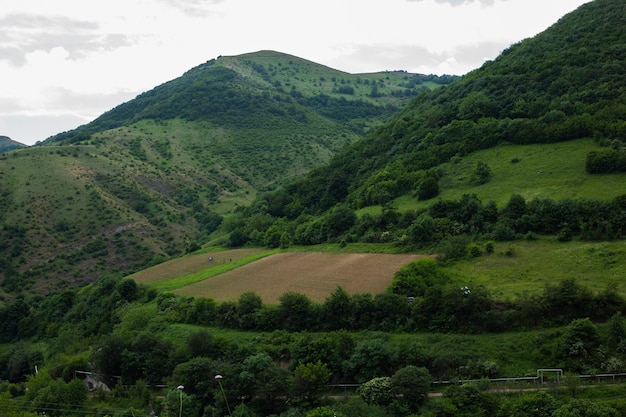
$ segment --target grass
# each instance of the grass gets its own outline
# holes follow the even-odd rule
[[[537,241],[498,242],[494,253],[469,260],[461,261],[445,268],[456,276],[470,283],[482,284],[490,290],[496,299],[505,300],[513,300],[521,295],[529,295],[541,293],[546,284],[556,284],[565,279],[571,279],[595,292],[601,292],[610,287],[615,286],[619,294],[626,297],[626,289],[623,285],[623,272],[626,265],[626,241],[594,242],[574,241],[566,243],[557,242],[554,237],[542,237]]]
[[[456,162],[449,162],[440,166],[439,171],[442,175],[439,182],[440,193],[437,199],[448,200],[458,200],[465,194],[476,194],[482,202],[495,201],[498,207],[504,207],[512,194],[519,194],[529,201],[535,198],[558,200],[569,198],[575,199],[584,198],[603,200],[609,200],[625,192],[626,188],[626,174],[616,174],[592,175],[585,172],[585,161],[587,153],[598,148],[592,139],[580,139],[571,141],[540,145],[503,145],[473,153]],[[472,172],[478,161],[488,164],[492,172],[490,181],[482,185],[472,185],[469,181]],[[436,200],[421,201],[409,196],[404,196],[396,200],[396,204],[401,211],[427,208]]]
[[[128,277],[163,292],[176,290],[238,268],[268,256],[277,252],[272,250],[254,250],[241,252],[233,251],[217,252],[210,263],[208,260],[208,255],[204,254],[181,258],[141,271]],[[179,275],[182,270],[183,274]],[[174,272],[171,268],[175,268]]]

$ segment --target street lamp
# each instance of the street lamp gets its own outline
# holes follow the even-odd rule
[[[182,398],[182,394],[184,389],[184,385],[180,385],[176,388],[179,390],[179,417],[182,417],[182,405],[183,407]]]
[[[230,416],[232,416],[228,402],[223,387],[221,383],[222,375],[218,375],[220,374],[216,375],[215,376],[216,381],[217,379],[219,385],[226,404],[229,415]]]

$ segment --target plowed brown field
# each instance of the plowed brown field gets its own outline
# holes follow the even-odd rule
[[[167,262],[141,271],[130,276],[133,279],[138,283],[160,282],[204,270],[210,267],[216,266],[227,262],[236,261],[247,257],[255,253],[262,252],[263,249],[252,248],[250,249],[237,249],[217,252],[209,254],[191,255],[171,260]],[[208,263],[209,256],[213,258],[212,262]]]
[[[272,255],[231,271],[179,289],[173,292],[187,296],[212,298],[217,301],[236,301],[242,292],[252,291],[261,297],[264,303],[276,304],[280,296],[287,292],[296,292],[307,295],[312,301],[322,301],[340,286],[349,293],[368,293],[375,294],[384,292],[391,282],[394,273],[402,266],[425,255],[404,254],[400,255],[388,254],[340,254],[305,252],[291,252]]]

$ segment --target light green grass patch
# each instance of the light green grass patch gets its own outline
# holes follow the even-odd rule
[[[626,192],[626,175],[622,173],[614,174],[590,175],[585,170],[586,154],[599,148],[592,139],[580,139],[550,144],[534,145],[503,145],[472,153],[459,160],[441,165],[439,170],[442,176],[439,182],[440,194],[435,200],[419,201],[415,197],[405,196],[396,199],[396,205],[400,211],[425,209],[438,199],[445,200],[458,200],[465,194],[475,194],[484,204],[493,200],[499,208],[505,206],[512,194],[519,194],[528,201],[536,198],[558,200],[569,198],[575,199],[586,198],[606,201]],[[482,185],[470,184],[471,175],[478,162],[484,162],[490,167],[492,174],[490,181]]]
[[[209,264],[206,268],[194,273],[167,280],[166,281],[150,282],[145,284],[162,292],[172,291],[215,276],[235,269],[247,264],[258,260],[278,252],[274,250],[256,253],[242,259],[235,260],[231,262],[219,264]]]
[[[554,237],[545,237],[534,241],[497,242],[494,254],[485,254],[477,258],[461,261],[445,268],[460,279],[470,284],[475,283],[486,286],[498,300],[514,300],[520,296],[540,294],[546,285],[556,285],[566,279],[575,279],[577,283],[586,287],[596,293],[601,292],[612,286],[616,287],[618,293],[626,298],[626,289],[623,284],[623,272],[626,268],[626,241],[594,242],[574,241],[566,243],[557,242]]]

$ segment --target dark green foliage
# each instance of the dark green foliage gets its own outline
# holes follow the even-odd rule
[[[313,363],[299,364],[294,371],[293,392],[295,397],[305,401],[310,405],[314,405],[318,404],[320,398],[324,392],[326,386],[330,380],[331,376],[331,372],[326,364],[319,361]]]
[[[439,187],[437,179],[434,175],[426,175],[422,180],[419,185],[418,191],[417,195],[420,200],[427,200],[436,197],[439,193]]]
[[[427,397],[431,384],[431,376],[429,372],[426,368],[410,365],[397,370],[391,378],[391,390],[396,396],[400,396],[402,402],[407,404],[408,408],[412,411],[417,411],[418,407]]]
[[[579,373],[586,372],[593,370],[595,366],[599,365],[599,359],[597,350],[600,344],[600,338],[596,326],[587,318],[573,320],[566,329],[562,337],[559,348],[558,357],[563,363],[565,368]]]
[[[585,163],[586,171],[591,174],[596,174],[618,172],[626,172],[626,154],[625,152],[612,149],[605,149],[597,151],[593,151],[588,154]]]
[[[259,320],[258,316],[263,304],[261,298],[253,292],[248,291],[241,294],[239,297],[237,305],[237,313],[239,322],[242,329],[251,329],[258,328]]]
[[[422,297],[428,288],[437,285],[445,285],[450,281],[450,277],[441,269],[435,261],[429,258],[423,258],[410,263],[402,267],[395,273],[390,287],[390,291],[399,295],[417,297]]]
[[[391,376],[389,371],[392,361],[392,353],[386,341],[380,338],[369,340],[365,340],[356,346],[346,365],[348,371],[354,378],[357,382],[365,382],[377,377]]]
[[[549,394],[544,391],[539,391],[539,392],[522,395],[521,397],[514,401],[511,410],[511,416],[516,417],[541,417],[547,415],[551,415],[558,407],[557,401]]]
[[[568,403],[556,409],[552,415],[555,417],[568,417],[572,416],[589,417],[617,417],[621,414],[616,409],[603,405],[599,405],[589,400],[571,399]]]
[[[475,383],[468,383],[461,385],[455,385],[446,389],[444,393],[444,398],[452,404],[455,410],[454,416],[488,416],[495,415],[498,409],[498,403],[497,399],[494,395],[481,391]]]
[[[357,217],[354,210],[345,205],[338,205],[331,210],[329,214],[326,222],[328,233],[330,238],[340,236],[344,232],[348,230],[356,223]]]
[[[314,323],[314,319],[312,315],[313,309],[313,305],[309,298],[302,294],[293,292],[289,292],[284,294],[279,298],[278,317],[279,322],[285,330],[293,331],[306,330],[310,328]]]
[[[248,357],[243,362],[241,371],[238,376],[242,398],[245,398],[255,409],[260,410],[264,408],[270,411],[279,409],[281,403],[284,404],[283,398],[288,395],[289,387],[288,381],[289,373],[286,369],[280,367],[265,353],[259,353]]]
[[[617,348],[623,346],[626,342],[626,329],[624,326],[624,320],[623,316],[621,312],[617,312],[612,316],[608,322],[608,345],[612,348]]]

